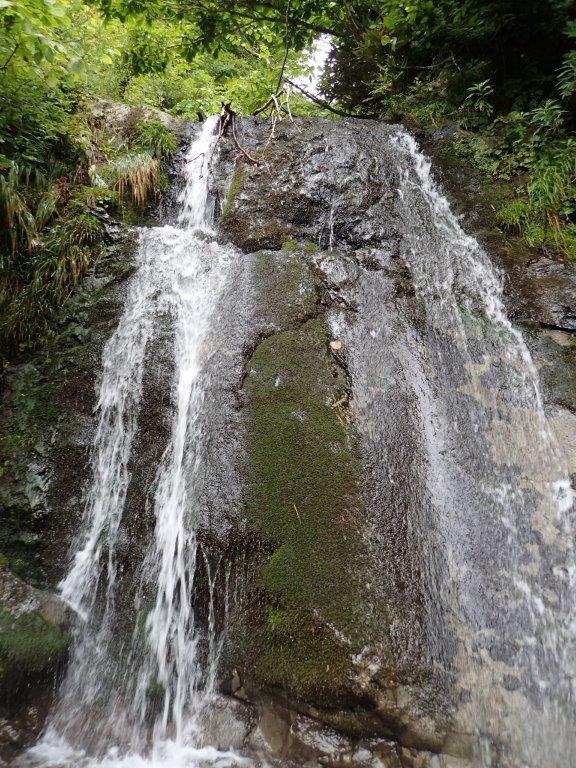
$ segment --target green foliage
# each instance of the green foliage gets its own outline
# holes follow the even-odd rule
[[[570,51],[564,58],[563,62],[558,74],[558,91],[563,99],[567,99],[575,94],[576,94],[576,51]]]
[[[120,201],[117,194],[113,190],[108,187],[96,186],[81,186],[75,188],[68,199],[67,208],[67,212],[71,215],[79,215],[96,208],[97,206],[115,210],[119,208]]]
[[[89,124],[80,104],[80,92],[77,82],[65,90],[63,86],[51,84],[33,68],[16,73],[10,67],[0,78],[0,95],[3,105],[0,115],[0,335],[0,356],[4,357],[45,342],[51,335],[51,325],[59,309],[70,297],[84,276],[101,255],[103,228],[91,211],[100,204],[121,212],[130,208],[142,209],[147,199],[155,197],[162,184],[161,163],[176,147],[176,138],[157,121],[138,121],[126,143],[117,141],[106,128],[98,131]],[[89,13],[83,17],[89,26],[95,20]],[[108,179],[110,185],[102,187],[101,174]],[[42,61],[43,72],[52,66],[50,62]]]
[[[401,0],[352,0],[350,15],[338,21],[339,31],[329,75],[325,83],[326,91],[350,106],[374,105],[386,114],[412,88],[422,89],[440,78],[445,84],[443,91],[437,94],[429,93],[428,99],[444,102],[445,109],[451,110],[478,99],[481,107],[502,115],[511,109],[528,109],[547,92],[553,89],[560,67],[570,68],[571,38],[563,34],[574,13],[569,4],[560,0],[527,0],[521,4],[514,0],[415,0],[409,4]],[[386,95],[382,91],[383,80],[386,85]],[[491,89],[486,99],[486,88]]]
[[[232,4],[217,0],[160,2],[155,0],[96,0],[90,8],[78,0],[0,0],[0,303],[4,314],[0,323],[0,342],[16,348],[48,333],[50,318],[99,256],[101,233],[91,210],[103,204],[125,213],[143,211],[164,186],[162,164],[176,148],[176,138],[157,120],[141,120],[120,140],[86,123],[81,103],[93,95],[166,109],[176,116],[195,119],[218,110],[223,100],[245,113],[263,104],[277,87],[280,71],[298,74],[300,51],[321,33],[331,33],[334,47],[323,83],[324,95],[346,109],[427,126],[451,120],[466,130],[456,142],[457,150],[490,177],[512,184],[518,193],[500,213],[501,223],[534,244],[549,244],[572,256],[575,219],[573,154],[576,98],[576,24],[565,0],[412,0],[351,0],[346,3],[325,3],[318,0],[241,0]]]
[[[142,0],[136,4],[128,0],[98,0],[97,4],[107,18],[114,18],[124,21],[135,18],[142,33],[143,58],[157,54],[161,60],[163,55],[147,35],[150,25],[165,22],[171,24],[177,23],[181,29],[179,45],[181,54],[190,62],[204,50],[216,55],[225,50],[240,55],[251,53],[262,45],[275,45],[278,40],[288,36],[294,49],[299,50],[317,34],[336,31],[330,20],[344,19],[348,11],[338,3],[324,3],[319,0],[293,0],[288,4],[283,0],[273,0],[262,2],[251,0],[239,0],[234,3],[222,2],[218,0],[204,0],[200,3],[177,0],[169,4],[153,0]]]
[[[20,169],[15,163],[9,162],[6,174],[0,175],[0,216],[4,238],[8,237],[12,253],[16,250],[19,241],[24,240],[27,247],[31,247],[36,229],[33,215],[30,211],[21,191],[20,184]]]
[[[469,87],[462,106],[465,112],[471,112],[486,118],[490,117],[494,111],[492,100],[494,94],[494,90],[489,80],[484,80]]]
[[[148,120],[146,121],[140,121],[135,125],[134,134],[132,141],[132,146],[136,149],[150,153],[155,158],[159,160],[166,160],[177,148],[177,141],[175,135],[158,120]]]
[[[0,272],[0,307],[2,311],[0,322],[0,348],[4,350],[20,349],[43,340],[50,333],[50,324],[55,312],[69,297],[76,286],[101,253],[102,225],[88,212],[74,216],[63,218],[45,234],[36,252],[21,254],[18,263],[5,262]]]
[[[12,63],[28,64],[40,74],[45,74],[40,65],[45,61],[50,62],[53,67],[59,66],[66,60],[67,50],[59,39],[58,30],[71,22],[68,13],[68,3],[63,0],[0,0],[0,67],[3,71]],[[58,81],[53,71],[48,74],[48,84],[53,85]]]
[[[283,56],[282,48],[271,50],[266,46],[261,46],[254,56],[235,55],[223,50],[216,59],[211,54],[199,53],[193,62],[189,62],[175,51],[165,69],[127,73],[121,97],[124,102],[135,106],[144,104],[168,111],[175,116],[195,120],[200,116],[219,112],[222,102],[232,101],[238,111],[248,113],[264,103],[275,88]],[[297,64],[298,56],[294,53],[289,58],[289,71],[293,74],[301,70]]]
[[[563,133],[565,111],[559,102],[553,99],[547,99],[530,112],[530,121],[533,131],[536,136],[541,133],[550,136],[556,136]]]
[[[576,208],[576,140],[570,138],[551,153],[535,162],[528,182],[518,198],[503,206],[498,213],[500,221],[506,226],[522,234],[530,245],[539,246],[546,243],[554,246],[570,258],[576,258],[576,228],[572,221]]]
[[[5,354],[44,338],[48,332],[50,320],[56,310],[67,298],[80,279],[99,254],[103,228],[73,194],[70,200],[70,210],[65,212],[67,182],[63,178],[53,181],[32,165],[23,169],[14,160],[6,160],[4,170],[0,175],[0,292],[0,350]]]
[[[87,211],[76,215],[65,218],[57,231],[58,249],[64,252],[69,252],[76,246],[81,248],[85,246],[95,246],[101,241],[103,234],[103,227],[100,221]]]
[[[327,98],[336,98],[351,110],[376,112],[385,118],[427,128],[451,121],[462,129],[454,143],[457,151],[488,176],[513,185],[516,195],[500,213],[500,222],[525,238],[528,243],[556,248],[567,256],[574,255],[575,202],[573,177],[574,131],[576,123],[576,27],[573,17],[574,5],[560,0],[528,0],[521,4],[513,0],[415,0],[409,4],[401,0],[352,0],[350,15],[344,18],[330,14],[330,23],[338,25],[338,35],[323,86]]]
[[[22,170],[38,171],[53,178],[61,171],[65,171],[77,163],[80,157],[78,149],[70,132],[74,100],[60,89],[51,87],[44,81],[32,76],[0,74],[0,156],[0,168],[10,160],[16,161]]]

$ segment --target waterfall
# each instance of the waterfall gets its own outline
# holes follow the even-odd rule
[[[368,121],[289,121],[272,143],[264,120],[245,124],[267,147],[266,163],[241,165],[221,227],[246,253],[218,244],[212,218],[211,164],[217,156],[216,117],[205,122],[182,162],[183,187],[174,224],[140,230],[135,272],[125,288],[122,315],[104,350],[84,516],[60,592],[79,618],[76,637],[54,710],[40,742],[26,753],[24,766],[43,768],[227,768],[248,760],[210,745],[208,721],[217,708],[217,673],[227,615],[235,691],[255,698],[236,746],[257,765],[400,765],[378,756],[383,734],[420,753],[412,764],[474,768],[566,768],[574,752],[576,570],[574,540],[574,495],[568,462],[554,435],[534,362],[522,335],[506,316],[501,277],[479,243],[465,233],[433,178],[430,163],[406,131]],[[249,428],[290,435],[294,420],[305,423],[314,408],[339,420],[351,444],[330,442],[332,452],[353,450],[363,460],[349,492],[354,524],[342,529],[356,540],[348,566],[359,571],[356,607],[367,619],[350,637],[314,603],[314,578],[295,569],[309,604],[282,594],[283,573],[263,570],[286,544],[275,540],[241,502],[252,477],[235,468],[253,453]],[[343,650],[342,667],[332,671],[353,703],[359,724],[378,739],[348,740],[342,760],[330,757],[330,740],[345,742],[344,735],[322,729],[313,693],[302,703],[286,681],[288,716],[267,712],[265,698],[285,682],[250,679],[250,663],[234,645],[236,629],[252,655],[275,650],[271,606],[281,615],[311,616],[310,637],[320,629]],[[274,386],[286,400],[286,411],[256,422],[252,386],[277,347],[258,348],[277,335],[296,353],[274,352]],[[242,573],[235,585],[253,601],[247,606],[227,596],[232,565],[214,557],[204,539],[212,512],[224,529],[226,512]],[[316,527],[296,506],[298,493],[314,503],[333,472],[318,461],[318,488],[300,487],[298,478],[286,478],[295,499],[281,525],[310,535],[313,561],[324,544]],[[284,394],[294,368],[314,365],[326,340],[326,374],[316,371],[323,395]],[[314,661],[294,642],[294,661],[315,681]],[[298,743],[298,728],[318,730],[316,741]],[[231,140],[219,167],[239,159]],[[359,743],[366,755],[357,763],[347,757]],[[311,316],[319,337],[306,338]],[[262,241],[278,248],[250,253]],[[237,696],[222,708],[244,707]],[[272,460],[265,473],[281,472]]]
[[[228,765],[238,763],[239,757],[202,744],[199,722],[213,695],[220,640],[214,623],[214,574],[196,539],[203,488],[203,447],[207,434],[202,402],[208,385],[204,367],[215,351],[209,339],[217,302],[225,284],[232,251],[215,243],[208,208],[208,175],[215,148],[216,118],[209,118],[188,151],[184,164],[185,185],[179,200],[180,211],[176,225],[141,230],[136,256],[137,272],[131,280],[119,324],[104,348],[97,412],[98,424],[92,451],[92,478],[86,499],[84,519],[69,572],[60,584],[62,595],[82,620],[56,708],[43,739],[27,755],[37,765],[87,766]],[[126,507],[147,357],[158,326],[165,323],[173,344],[172,412],[167,444],[148,494],[149,536],[142,530],[141,558],[133,573],[128,561],[139,556],[138,541],[126,541]],[[201,627],[196,619],[193,594],[199,565],[204,566],[210,599],[208,626]],[[145,516],[138,524],[146,528]]]
[[[433,177],[430,162],[406,131],[392,127],[345,151],[334,141],[328,169],[341,167],[340,190],[323,208],[336,224],[330,245],[336,256],[320,256],[329,286],[344,286],[328,317],[332,337],[342,341],[352,385],[351,407],[369,464],[366,485],[370,516],[367,527],[373,562],[370,587],[374,617],[394,617],[377,651],[366,648],[359,657],[360,670],[385,668],[391,656],[400,669],[419,670],[414,720],[424,711],[450,714],[446,752],[459,764],[476,768],[562,768],[573,763],[576,662],[574,651],[576,603],[573,491],[568,464],[552,430],[541,392],[538,372],[520,330],[512,325],[505,312],[501,276],[477,240],[466,234]],[[371,155],[374,171],[361,176],[364,188],[381,181],[390,184],[390,208],[374,206],[371,220],[360,232],[373,234],[382,215],[388,230],[381,242],[360,251],[362,266],[369,257],[373,271],[352,269],[346,252],[351,191],[341,184],[346,173],[356,182]]]
[[[451,399],[431,392],[431,380],[421,387],[422,414],[433,414],[434,434],[428,427],[427,448],[431,468],[429,484],[437,510],[437,534],[447,549],[441,554],[448,564],[445,616],[460,646],[455,662],[463,685],[470,693],[470,702],[460,710],[474,725],[482,743],[495,745],[515,765],[544,765],[561,768],[572,750],[575,663],[573,648],[575,610],[573,520],[574,494],[566,461],[549,426],[541,394],[538,373],[520,331],[506,318],[500,278],[477,240],[465,234],[432,176],[430,162],[419,150],[414,139],[402,131],[392,138],[400,171],[398,210],[405,233],[403,255],[410,269],[416,292],[424,303],[428,324],[427,345],[439,390],[452,393]],[[490,767],[498,757],[488,748],[480,748],[479,763]],[[465,436],[466,452],[455,452],[456,430]],[[514,693],[520,687],[527,699]]]

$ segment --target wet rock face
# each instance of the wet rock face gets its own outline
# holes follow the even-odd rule
[[[96,384],[103,346],[117,320],[121,305],[124,281],[129,272],[135,238],[127,232],[121,237],[110,238],[107,256],[101,260],[81,290],[58,320],[54,343],[39,353],[6,369],[3,384],[3,397],[0,407],[0,454],[5,470],[0,480],[0,504],[5,518],[0,534],[0,555],[15,574],[38,587],[55,586],[67,567],[67,551],[82,515],[84,480],[95,426]]]
[[[559,659],[532,659],[521,647],[522,636],[542,642],[544,620],[536,618],[527,593],[551,606],[567,598],[560,574],[566,553],[550,496],[555,466],[573,467],[572,345],[568,337],[574,292],[571,265],[532,265],[509,300],[515,319],[537,323],[558,336],[528,342],[540,367],[552,429],[559,434],[563,459],[543,440],[541,460],[527,446],[541,440],[539,404],[529,383],[536,374],[527,362],[521,341],[495,311],[500,300],[488,259],[473,247],[440,205],[436,210],[416,188],[427,180],[408,176],[410,161],[393,137],[395,129],[366,122],[301,121],[283,124],[267,147],[268,124],[244,120],[239,138],[254,157],[266,145],[258,166],[244,161],[232,145],[221,147],[221,167],[232,181],[219,187],[224,204],[220,231],[241,249],[264,323],[249,349],[243,386],[248,452],[247,518],[259,545],[255,582],[247,602],[252,612],[232,619],[230,656],[242,679],[241,696],[257,702],[262,691],[283,693],[284,702],[346,732],[388,736],[413,748],[446,752],[455,760],[481,762],[478,731],[481,707],[487,730],[522,739],[515,720],[527,706],[547,710],[535,679],[548,675],[565,691]],[[298,498],[306,498],[311,461],[299,444],[313,445],[320,432],[310,418],[310,399],[333,409],[344,439],[332,436],[326,441],[346,456],[347,470],[332,462],[314,465],[316,509],[325,521],[336,511],[330,532],[315,529],[313,513],[301,514]],[[339,489],[325,511],[322,488],[352,472],[358,493]],[[505,747],[493,736],[495,753],[534,758],[535,745]],[[327,554],[340,533],[353,554]],[[319,349],[337,371],[331,383]],[[317,308],[302,306],[314,290]],[[332,585],[333,597],[327,601],[323,578]],[[338,609],[339,595],[354,612]],[[516,264],[505,286],[519,278]],[[354,572],[342,577],[342,559]],[[324,636],[331,640],[328,649],[317,641]],[[286,276],[301,273],[297,284]],[[300,321],[290,311],[299,306]]]
[[[454,207],[463,217],[466,230],[485,244],[495,265],[502,271],[502,281],[508,314],[512,320],[523,328],[526,340],[541,372],[543,389],[549,407],[554,408],[556,402],[563,407],[574,391],[572,383],[575,362],[566,351],[570,344],[559,341],[556,346],[550,342],[576,330],[576,265],[549,252],[547,248],[531,248],[511,237],[504,237],[499,227],[490,190],[484,191],[472,169],[446,157],[445,139],[451,135],[448,126],[446,131],[421,136],[424,148],[435,159],[435,169]],[[561,392],[557,386],[562,379]]]
[[[433,132],[424,132],[419,138],[424,149],[434,160],[435,171],[451,201],[453,208],[462,216],[466,231],[472,234],[485,244],[496,266],[503,270],[503,284],[509,316],[516,322],[531,325],[544,325],[569,331],[575,329],[576,293],[574,287],[576,280],[576,269],[574,264],[557,256],[546,247],[532,248],[513,236],[504,234],[495,213],[501,202],[501,190],[495,185],[486,189],[475,173],[474,169],[459,159],[451,149],[451,141],[454,136],[454,126],[445,126]]]
[[[390,347],[406,342],[396,316],[405,312],[417,326],[422,320],[422,306],[415,297],[409,269],[400,254],[401,224],[394,206],[398,183],[397,166],[383,137],[393,129],[369,123],[302,121],[280,127],[258,166],[233,160],[237,150],[225,144],[221,149],[222,234],[244,252],[242,267],[255,297],[255,318],[242,387],[247,450],[245,498],[248,532],[259,546],[243,614],[235,615],[230,628],[230,662],[241,671],[241,696],[257,701],[262,691],[284,693],[284,702],[348,733],[395,738],[418,749],[441,749],[451,708],[448,664],[441,673],[433,667],[434,646],[450,647],[439,638],[440,625],[432,623],[421,571],[425,537],[416,532],[416,516],[426,532],[426,480],[420,462],[413,401],[397,364],[390,366]],[[269,124],[244,121],[239,139],[255,156],[267,140]],[[386,344],[379,337],[367,352],[366,339],[383,325],[389,329]],[[354,345],[372,358],[355,361]],[[378,388],[378,403],[371,398],[370,387]],[[385,427],[374,422],[379,407]],[[356,361],[363,374],[350,368]]]
[[[276,138],[265,148],[260,165],[237,164],[227,199],[224,204],[223,231],[236,245],[246,252],[269,248],[280,248],[289,238],[306,239],[323,249],[338,241],[339,247],[355,249],[364,245],[389,243],[392,252],[399,236],[390,217],[390,201],[394,198],[395,179],[394,172],[382,174],[387,159],[382,150],[382,126],[364,121],[302,121],[296,124],[284,125],[276,129]],[[264,147],[269,134],[269,123],[244,120],[239,139],[248,147]]]
[[[541,325],[567,331],[576,331],[576,299],[574,287],[576,283],[576,265],[565,261],[555,260],[545,255],[541,255],[527,263],[524,274],[524,278],[520,286],[522,291],[531,297],[532,305],[521,319],[525,322],[535,322]]]

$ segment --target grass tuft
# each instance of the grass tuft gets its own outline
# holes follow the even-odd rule
[[[134,131],[134,135],[131,143],[134,149],[139,151],[148,152],[154,157],[159,160],[166,160],[174,153],[177,148],[178,144],[176,137],[160,120],[152,119],[153,120],[139,121],[135,124]]]
[[[147,152],[138,152],[122,156],[107,167],[106,172],[109,177],[113,189],[121,198],[131,200],[137,208],[143,209],[149,198],[158,194],[161,188],[161,168],[159,162]]]

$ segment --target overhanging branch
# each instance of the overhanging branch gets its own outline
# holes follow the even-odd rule
[[[341,109],[334,107],[329,103],[310,93],[293,81],[288,78],[284,80],[294,88],[300,92],[308,99],[317,105],[337,115],[344,117],[348,117],[362,119],[378,119],[379,116],[375,114],[353,114]]]

